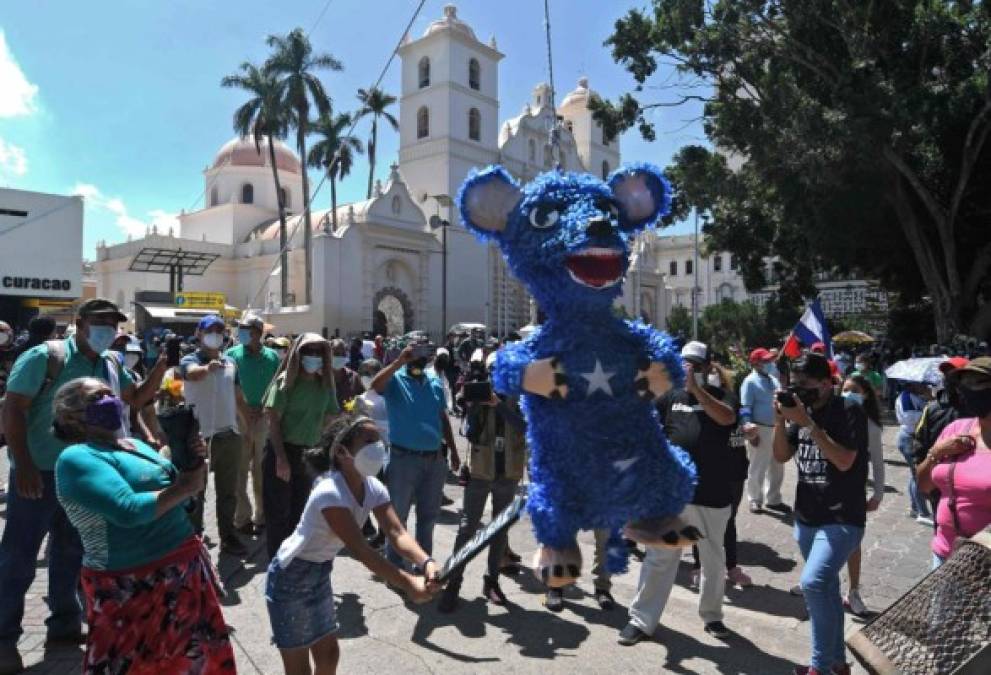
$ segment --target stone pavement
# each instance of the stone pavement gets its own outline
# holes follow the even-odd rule
[[[374,580],[363,566],[345,555],[338,558],[333,578],[342,638],[342,672],[355,673],[565,673],[579,672],[789,674],[794,664],[808,662],[809,631],[802,599],[788,594],[799,578],[801,563],[788,518],[748,513],[745,500],[738,518],[740,563],[755,581],[752,589],[728,589],[724,623],[737,634],[724,643],[705,634],[697,614],[697,597],[686,587],[690,569],[684,564],[654,641],[627,648],[616,644],[616,633],[626,622],[626,608],[635,594],[639,564],[631,560],[631,572],[615,578],[613,592],[620,607],[604,614],[590,597],[591,535],[582,536],[585,572],[578,588],[568,589],[564,611],[555,615],[542,608],[542,587],[530,573],[500,582],[512,605],[501,609],[487,604],[480,596],[484,555],[472,562],[466,574],[460,610],[452,615],[440,615],[433,605],[413,606]],[[868,608],[880,611],[928,572],[930,530],[907,518],[907,471],[895,446],[896,427],[885,427],[887,493],[879,511],[870,518],[864,542],[862,594]],[[224,611],[233,633],[239,672],[273,674],[282,672],[278,651],[268,643],[270,634],[264,600],[265,560],[263,540],[253,540],[250,547],[253,554],[244,563],[221,556],[218,565],[230,591]],[[39,561],[39,573],[29,595],[20,649],[30,673],[78,673],[81,650],[44,650],[45,562]],[[435,551],[441,560],[453,548],[462,488],[450,484],[445,491],[456,503],[445,508],[435,536]],[[536,547],[525,521],[511,530],[511,546],[528,561]],[[794,468],[788,465],[784,495],[794,494]],[[216,539],[212,505],[207,510],[208,533]],[[7,476],[6,457],[0,460],[0,475]],[[855,630],[858,624],[850,620],[846,630]]]

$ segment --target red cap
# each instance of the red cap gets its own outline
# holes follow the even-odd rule
[[[774,355],[766,349],[762,348],[752,350],[749,356],[749,362],[752,364],[769,361],[774,359]]]
[[[952,357],[943,362],[939,366],[939,370],[945,374],[954,370],[967,366],[970,362],[967,358],[956,356],[957,357]]]

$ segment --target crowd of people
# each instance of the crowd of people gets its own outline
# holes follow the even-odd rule
[[[111,301],[95,298],[81,304],[69,335],[56,339],[54,323],[37,320],[16,350],[13,330],[0,324],[0,352],[6,378],[1,430],[11,461],[0,555],[0,674],[19,672],[21,661],[16,646],[40,548],[48,537],[48,642],[86,644],[83,672],[124,672],[168,663],[170,672],[234,672],[237,666],[220,603],[224,592],[206,544],[217,545],[222,556],[246,557],[248,539],[264,537],[268,561],[265,595],[272,635],[287,673],[335,673],[340,657],[331,577],[335,558],[344,549],[378,578],[416,603],[438,598],[438,612],[457,613],[465,576],[459,568],[441,584],[432,541],[449,477],[464,485],[455,550],[475,536],[488,503],[497,514],[526,488],[526,420],[518,401],[492,390],[489,375],[501,343],[480,330],[450,335],[439,349],[423,335],[338,339],[311,333],[277,338],[259,316],[245,315],[233,327],[214,314],[203,318],[192,336],[133,336],[117,329],[127,319]],[[733,640],[722,611],[726,585],[751,586],[738,558],[736,517],[745,495],[750,513],[792,516],[797,548],[805,562],[799,588],[811,618],[810,662],[796,673],[847,673],[843,614],[868,612],[860,595],[861,549],[869,516],[885,498],[881,411],[891,397],[899,426],[897,448],[911,469],[906,514],[933,528],[933,567],[945,563],[958,538],[973,535],[991,522],[991,358],[947,358],[940,387],[906,383],[893,393],[868,356],[828,358],[825,345],[812,345],[795,360],[758,345],[747,356],[747,375],[731,371],[729,355],[714,354],[708,345],[692,340],[681,348],[686,382],[656,401],[657,414],[670,440],[689,452],[699,476],[694,498],[680,517],[704,535],[695,548],[691,587],[698,591],[701,629],[718,639]],[[651,637],[664,613],[682,556],[681,549],[646,547],[621,644],[630,646]],[[499,576],[523,571],[504,531],[490,542],[480,592],[489,603],[507,604]],[[603,612],[616,607],[604,562],[609,531],[595,533],[594,598]],[[203,532],[207,473],[213,473],[217,543]],[[184,409],[196,425],[178,442],[166,417]],[[548,588],[544,603],[551,612],[563,609],[562,589]],[[786,468],[793,463],[797,480],[794,497],[781,493]],[[470,450],[462,462],[455,434],[464,435]],[[415,509],[415,530],[405,531],[409,513]],[[850,580],[844,595],[840,579],[844,567]]]

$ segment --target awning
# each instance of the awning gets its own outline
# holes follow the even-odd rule
[[[211,314],[217,314],[217,311],[206,309],[186,309],[169,306],[163,306],[149,305],[141,303],[134,303],[140,308],[147,313],[150,318],[162,321],[166,321],[170,323],[198,323],[201,318]]]

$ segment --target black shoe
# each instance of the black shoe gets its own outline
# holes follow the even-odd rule
[[[244,544],[235,536],[232,535],[227,537],[222,538],[220,549],[222,553],[237,557],[241,557],[247,555],[248,551]]]
[[[715,621],[705,624],[704,628],[705,632],[717,638],[722,639],[728,638],[731,634],[728,628],[724,625],[722,621]]]
[[[766,504],[763,508],[770,511],[785,515],[789,514],[793,511],[791,507],[783,503],[777,503],[775,504]]]
[[[615,600],[608,590],[602,589],[595,589],[594,597],[600,608],[604,611],[609,611],[615,608]]]
[[[499,586],[498,581],[498,575],[490,576],[486,574],[483,578],[483,588],[482,593],[489,602],[498,606],[503,606],[507,604],[507,598]]]
[[[544,603],[547,609],[553,612],[560,612],[563,608],[563,593],[561,589],[549,589],[546,593]]]
[[[461,582],[459,581],[456,582],[452,581],[443,590],[437,605],[438,611],[445,614],[452,613],[457,607]]]
[[[636,626],[630,622],[627,626],[622,629],[619,635],[618,642],[620,645],[627,646],[631,646],[650,637]]]
[[[504,560],[511,561],[512,563],[519,564],[522,562],[522,557],[507,547],[504,554]]]

